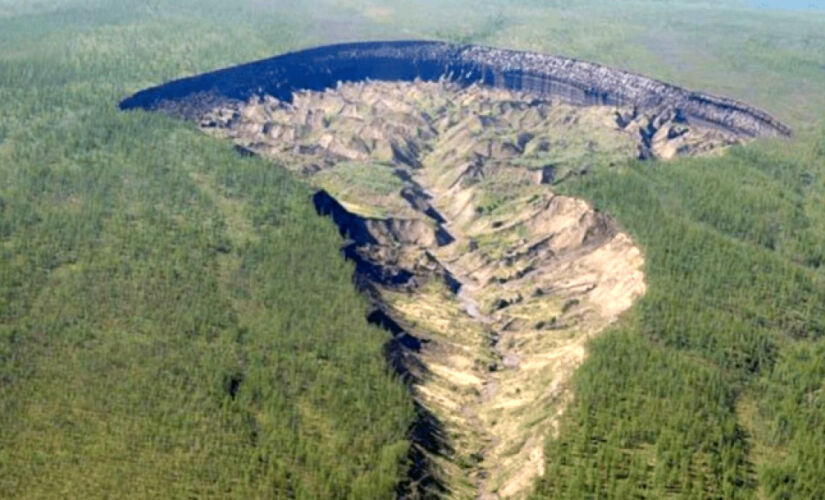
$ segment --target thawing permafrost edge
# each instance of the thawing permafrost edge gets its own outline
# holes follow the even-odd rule
[[[735,101],[690,92],[660,82],[587,63],[545,55],[427,42],[387,42],[323,47],[183,80],[137,94],[121,106],[162,110],[196,120],[206,132],[233,140],[239,147],[281,161],[321,188],[314,200],[319,213],[330,215],[350,242],[344,252],[356,262],[359,282],[377,305],[369,319],[394,333],[387,350],[389,362],[408,382],[418,404],[419,418],[413,433],[412,466],[399,497],[511,498],[524,496],[544,466],[544,443],[572,395],[568,388],[571,374],[584,358],[586,341],[605,329],[645,291],[642,253],[609,217],[583,201],[555,194],[551,186],[598,163],[636,156],[658,158],[707,153],[763,135],[788,135],[790,130],[766,114]]]

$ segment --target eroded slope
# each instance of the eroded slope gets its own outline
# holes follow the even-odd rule
[[[417,400],[434,419],[445,441],[440,448],[419,440],[419,458],[430,465],[419,477],[421,489],[433,486],[425,474],[433,474],[456,498],[520,496],[543,471],[543,444],[570,395],[565,389],[571,374],[584,358],[584,342],[617,318],[645,289],[640,252],[609,218],[580,200],[554,194],[551,185],[592,165],[638,156],[668,157],[703,152],[739,141],[737,137],[715,129],[690,126],[665,107],[642,115],[630,109],[601,106],[585,107],[534,99],[525,94],[473,86],[462,88],[446,82],[371,82],[340,85],[335,91],[295,93],[291,104],[268,98],[220,106],[201,117],[200,126],[214,134],[232,138],[240,147],[276,158],[310,178],[322,190],[316,198],[318,209],[331,215],[352,241],[346,252],[358,261],[360,277],[375,299],[381,321],[391,324],[397,340],[390,352],[393,365],[408,376]]]

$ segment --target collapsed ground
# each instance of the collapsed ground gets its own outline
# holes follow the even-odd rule
[[[445,82],[366,82],[343,84],[331,91],[295,93],[291,104],[269,97],[217,107],[200,118],[201,127],[215,135],[232,138],[240,147],[278,160],[309,178],[321,190],[315,199],[318,210],[331,215],[350,241],[345,253],[357,261],[360,282],[369,290],[378,309],[372,318],[389,327],[396,337],[389,349],[392,365],[410,381],[414,395],[432,424],[415,446],[419,470],[413,477],[412,492],[442,489],[459,498],[524,496],[544,468],[543,446],[571,395],[567,388],[570,375],[584,358],[584,343],[611,323],[645,291],[641,252],[613,221],[581,200],[554,194],[552,185],[592,168],[636,157],[668,158],[709,152],[742,141],[731,133],[686,123],[675,110],[664,107],[643,113],[631,108],[585,107],[535,99],[525,94],[476,86],[461,87]],[[440,445],[433,445],[433,434],[443,434]]]

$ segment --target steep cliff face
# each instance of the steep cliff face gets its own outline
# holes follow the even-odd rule
[[[293,93],[300,90],[321,90],[334,87],[337,83],[369,80],[388,81],[438,80],[444,78],[463,85],[477,83],[510,90],[524,90],[546,99],[552,98],[578,105],[612,105],[637,108],[642,111],[664,106],[671,107],[685,119],[748,137],[789,135],[791,130],[768,114],[733,100],[690,91],[652,79],[591,63],[545,54],[423,41],[401,41],[397,42],[371,42],[328,46],[301,51],[173,82],[140,92],[120,103],[122,108],[162,109],[192,118],[222,102],[230,100],[247,100],[254,95],[270,95],[280,100],[289,101]]]

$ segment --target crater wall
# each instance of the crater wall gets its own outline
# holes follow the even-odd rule
[[[255,95],[269,95],[283,101],[290,101],[294,92],[302,90],[322,90],[334,87],[339,83],[369,80],[390,81],[436,80],[445,79],[464,85],[479,83],[489,86],[532,93],[542,98],[551,98],[578,105],[634,106],[643,111],[663,106],[672,107],[686,121],[718,128],[747,137],[791,135],[791,129],[765,112],[735,100],[692,91],[649,78],[596,64],[553,55],[429,41],[393,41],[343,44],[313,48],[175,81],[139,92],[120,103],[121,110],[138,108],[166,111],[193,119],[226,100],[245,101]]]

